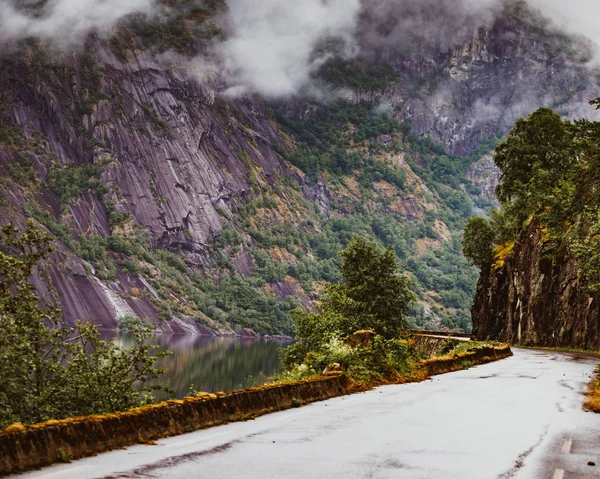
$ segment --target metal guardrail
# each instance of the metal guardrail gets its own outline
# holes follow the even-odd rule
[[[417,335],[440,336],[454,337],[461,338],[472,338],[472,334],[441,331],[419,330],[411,330],[410,332]]]

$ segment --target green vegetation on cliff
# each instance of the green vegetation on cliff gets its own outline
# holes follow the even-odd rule
[[[534,222],[543,232],[544,247],[547,255],[559,261],[568,253],[578,261],[587,288],[592,291],[600,291],[600,251],[598,247],[600,226],[600,123],[583,119],[574,121],[564,119],[550,109],[542,107],[525,119],[519,119],[507,139],[496,148],[495,161],[502,173],[496,193],[502,208],[493,212],[490,219],[472,218],[466,227],[462,250],[472,263],[485,270],[501,267],[520,234]],[[593,104],[600,105],[600,100],[594,100]]]
[[[309,105],[305,109],[312,112],[309,117],[301,119],[289,112],[289,105],[279,104],[275,106],[276,118],[284,130],[294,139],[297,146],[293,153],[282,151],[283,155],[315,181],[322,178],[332,191],[331,212],[325,222],[326,232],[331,227],[335,236],[326,240],[327,247],[319,246],[317,253],[327,250],[327,260],[336,260],[336,253],[346,247],[350,235],[364,236],[384,247],[390,246],[413,277],[416,292],[421,301],[412,308],[409,323],[422,328],[428,322],[434,323],[432,312],[446,327],[469,330],[470,322],[468,311],[475,288],[476,272],[470,268],[460,252],[460,230],[471,213],[473,205],[470,195],[460,186],[467,183],[466,170],[475,158],[459,158],[448,153],[443,146],[428,137],[412,134],[410,122],[398,122],[392,109],[367,101],[354,104],[341,102]],[[435,304],[428,316],[423,312],[431,303]],[[421,195],[416,192],[420,182],[424,183]],[[491,143],[481,147],[484,152],[491,147]],[[411,212],[413,204],[421,211]],[[319,245],[325,239],[320,234]],[[419,179],[415,182],[415,172]]]
[[[224,228],[208,246],[209,259],[201,271],[186,263],[186,251],[176,248],[166,251],[157,248],[129,211],[117,210],[114,201],[121,196],[114,182],[103,183],[102,178],[118,161],[107,152],[93,164],[62,166],[44,148],[22,137],[18,145],[8,146],[24,160],[9,171],[14,181],[25,188],[22,210],[52,232],[70,250],[90,264],[96,276],[105,281],[116,281],[119,272],[141,276],[153,286],[160,296],[146,295],[162,319],[190,317],[215,328],[228,328],[231,323],[269,334],[291,333],[290,311],[322,288],[324,284],[341,280],[338,254],[356,234],[393,250],[412,277],[419,300],[410,310],[409,325],[423,328],[427,324],[470,330],[469,309],[477,275],[460,253],[460,229],[473,209],[469,195],[461,189],[469,159],[455,158],[428,137],[414,136],[408,123],[399,123],[390,110],[382,110],[374,102],[317,104],[311,118],[300,119],[289,112],[290,105],[274,104],[278,126],[295,140],[295,148],[280,145],[275,149],[307,175],[304,179],[288,175],[271,184],[243,154],[239,157],[250,170],[251,194],[222,216]],[[92,211],[91,215],[106,214],[110,233],[79,232],[74,208],[91,197],[96,197],[104,208]],[[28,158],[36,154],[46,156],[49,172],[46,179],[39,179]],[[327,187],[319,207],[311,198],[311,191],[318,183]],[[53,210],[44,199],[50,193],[59,201],[60,211]],[[223,118],[229,122],[235,114],[230,107],[223,109]],[[239,256],[246,257],[247,271],[239,271]],[[151,181],[150,192],[161,199]]]
[[[396,71],[387,63],[382,63],[372,64],[367,62],[355,60],[344,60],[339,58],[335,58],[324,65],[319,72],[319,77],[331,85],[341,87],[345,87],[353,89],[357,93],[363,92],[384,91],[391,83],[400,81],[400,77]]]

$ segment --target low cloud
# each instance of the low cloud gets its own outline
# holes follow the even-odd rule
[[[279,97],[291,95],[311,86],[310,77],[326,58],[326,53],[316,53],[318,46],[327,39],[337,39],[348,54],[352,46],[361,0],[306,0],[296,1],[270,0],[228,0],[230,37],[220,46],[219,51],[234,79],[233,90],[237,93],[250,89],[268,97]]]
[[[149,13],[153,11],[155,5],[154,0],[50,0],[46,1],[34,0],[0,0],[0,40],[9,40],[32,36],[56,40],[61,43],[71,43],[91,31],[95,31],[109,29],[125,16],[134,13]]]
[[[600,17],[600,2],[596,0],[527,0],[528,3],[539,10],[546,16],[552,19],[557,27],[564,29],[567,33],[583,35],[593,41],[600,46],[600,23],[598,20]]]
[[[311,76],[329,57],[331,50],[321,47],[326,40],[336,45],[337,53],[348,58],[360,53],[360,47],[370,49],[385,46],[408,52],[413,48],[438,49],[446,47],[457,38],[457,32],[472,35],[472,29],[490,18],[502,2],[498,0],[304,0],[295,2],[280,0],[227,0],[228,8],[227,30],[228,38],[218,49],[218,56],[225,64],[230,75],[230,89],[224,93],[228,96],[237,96],[254,91],[268,97],[283,97],[301,93],[315,96],[332,95],[312,80]]]
[[[364,19],[368,22],[369,28],[364,32],[366,37],[374,42],[396,42],[401,46],[410,47],[410,40],[419,39],[419,46],[429,46],[443,48],[463,35],[472,34],[472,28],[490,21],[506,4],[517,3],[521,0],[363,0]],[[525,3],[552,21],[553,25],[567,33],[582,35],[600,45],[600,2],[596,0],[524,0]]]
[[[416,49],[423,53],[433,50],[438,51],[446,49],[452,44],[461,41],[461,37],[472,36],[473,29],[489,21],[502,4],[502,0],[363,0],[360,30],[362,44],[368,48],[387,47],[396,49],[399,53],[410,54]]]
[[[184,59],[177,60],[202,83],[218,78],[230,87],[223,93],[231,98],[254,92],[270,98],[291,96],[299,93],[328,96],[333,93],[315,84],[312,75],[329,58],[331,50],[322,45],[335,45],[337,53],[347,58],[360,54],[361,48],[371,51],[383,50],[405,54],[418,53],[425,58],[472,35],[473,28],[491,21],[506,0],[226,0],[227,10],[223,21],[227,40],[214,46],[211,58]],[[151,14],[167,11],[162,0],[0,0],[0,41],[36,36],[64,44],[72,45],[90,31],[108,31],[124,18],[133,13]],[[583,34],[600,44],[600,24],[595,21],[600,15],[600,2],[596,0],[525,0],[528,4],[552,19],[555,25],[569,33]]]

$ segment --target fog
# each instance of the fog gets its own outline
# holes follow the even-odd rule
[[[49,38],[61,43],[71,43],[92,30],[101,31],[109,29],[125,16],[134,13],[150,13],[155,7],[154,0],[51,0],[47,1],[33,0],[0,0],[0,40],[5,40],[30,36]]]
[[[279,97],[311,89],[310,73],[324,60],[323,55],[315,55],[315,47],[326,38],[339,40],[345,47],[343,53],[349,57],[360,52],[359,45],[366,48],[392,46],[396,50],[409,52],[416,47],[426,51],[444,49],[464,36],[471,36],[474,28],[490,21],[503,6],[504,0],[307,0],[300,1],[278,0],[227,0],[229,8],[229,39],[223,46],[221,52],[234,76],[234,94],[241,94],[251,90],[269,97]],[[525,0],[550,18],[553,24],[569,33],[582,34],[600,43],[600,27],[596,20],[600,14],[600,2],[596,0]]]
[[[300,1],[272,0],[228,0],[230,37],[222,46],[220,50],[238,85],[232,86],[238,94],[249,88],[269,97],[291,95],[309,86],[310,74],[327,58],[316,53],[315,48],[324,39],[337,39],[342,46],[342,50],[351,55],[354,34],[360,7],[360,0],[304,0]]]
[[[598,20],[600,17],[600,1],[596,0],[527,0],[529,4],[537,8],[553,20],[556,25],[564,29],[569,33],[582,34],[600,45],[600,23]]]
[[[331,49],[321,48],[324,42],[335,45],[337,54],[350,58],[360,53],[360,47],[392,46],[398,50],[415,48],[443,49],[462,35],[470,35],[474,27],[490,21],[505,0],[227,0],[227,14],[223,23],[227,38],[224,42],[213,46],[214,58],[202,61],[185,59],[187,66],[193,65],[199,80],[215,70],[214,61],[227,72],[228,95],[234,96],[257,92],[267,97],[281,97],[303,92],[315,92],[317,88],[311,80],[312,74],[330,56]],[[90,31],[109,32],[120,20],[133,13],[153,14],[158,11],[158,0],[0,0],[0,40],[37,36],[62,44],[73,45]],[[582,34],[600,43],[600,2],[596,0],[525,0],[553,20],[553,24],[569,33]]]

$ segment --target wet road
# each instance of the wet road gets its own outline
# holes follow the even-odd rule
[[[600,477],[600,416],[582,411],[583,393],[599,359],[551,352],[515,350],[515,356],[502,361],[438,377],[424,383],[386,387],[365,393],[336,399],[261,417],[253,421],[232,424],[160,441],[154,446],[137,446],[64,465],[55,466],[19,477],[46,479],[81,478],[294,478],[474,478],[548,478],[555,479]],[[598,466],[588,466],[590,460]]]

